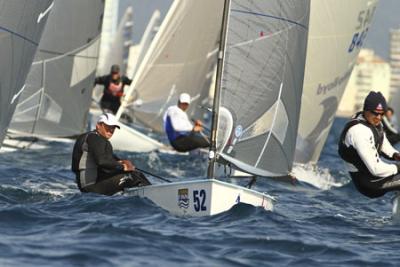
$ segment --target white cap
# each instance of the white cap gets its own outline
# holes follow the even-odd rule
[[[97,123],[103,123],[109,126],[114,126],[120,129],[120,126],[118,125],[118,121],[114,115],[110,113],[105,113],[101,115],[98,120]]]
[[[190,95],[186,93],[182,93],[179,98],[179,102],[181,103],[185,103],[190,104],[191,98],[190,100]]]

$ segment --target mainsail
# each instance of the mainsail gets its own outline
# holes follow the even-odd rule
[[[0,0],[0,55],[1,59],[0,64],[0,147],[2,143],[20,95],[24,89],[24,84],[37,48],[44,27],[49,13],[52,7],[52,0],[37,0],[33,1],[29,0]]]
[[[171,105],[176,104],[180,93],[187,92],[194,98],[191,107],[196,108],[202,91],[208,89],[212,78],[209,74],[216,61],[216,51],[218,43],[223,6],[223,1],[209,0],[175,0],[171,7],[134,78],[132,85],[127,93],[129,102],[125,102],[118,112],[117,116],[121,115],[127,105],[134,109],[133,116],[146,125],[157,131],[162,131],[162,117],[165,110]]]
[[[299,130],[297,140],[295,162],[302,163],[316,163],[319,157],[326,140],[343,93],[356,61],[357,56],[365,38],[377,5],[378,0],[312,0],[311,9],[309,35],[302,101]]]
[[[252,174],[264,176],[277,176],[286,175],[290,172],[293,161],[301,100],[308,30],[309,10],[309,0],[284,1],[280,0],[269,1],[234,0],[230,4],[225,52],[221,82],[221,90],[217,137],[219,157],[233,165],[237,168]]]
[[[37,52],[26,82],[25,89],[20,98],[11,126],[12,130],[28,134],[63,137],[79,134],[84,131],[92,93],[94,77],[97,63],[100,35],[104,5],[104,0],[56,0]]]

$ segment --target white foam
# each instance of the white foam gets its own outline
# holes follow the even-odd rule
[[[328,190],[334,187],[342,187],[345,183],[340,182],[336,181],[334,177],[330,174],[329,169],[325,168],[321,168],[317,166],[308,164],[295,164],[293,168],[292,172],[297,179],[298,180],[312,185],[313,186],[323,190]]]
[[[66,183],[54,182],[37,183],[30,180],[27,180],[22,183],[23,187],[33,191],[34,192],[38,192],[48,194],[54,197],[64,197],[71,194],[75,194],[77,190],[73,189],[76,185],[71,182]]]
[[[400,204],[399,206],[400,198],[400,192],[396,192],[396,194],[392,201],[393,202],[392,213],[392,218],[397,221],[400,221]]]
[[[18,150],[15,148],[6,147],[2,146],[0,150],[0,153],[5,153],[14,152]]]

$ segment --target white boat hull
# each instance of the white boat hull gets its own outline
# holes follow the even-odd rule
[[[134,129],[119,122],[120,129],[116,129],[110,141],[112,144],[114,150],[119,150],[133,152],[148,152],[160,149],[165,148],[165,145],[139,132]]]
[[[198,180],[155,185],[131,189],[127,191],[127,195],[144,197],[150,200],[162,208],[175,215],[182,216],[193,216],[197,217],[215,215],[226,211],[232,208],[236,203],[244,203],[263,208],[266,210],[273,210],[273,198],[265,194],[236,185],[212,179],[206,179],[204,180]]]
[[[112,144],[114,150],[126,151],[133,152],[148,152],[162,149],[169,150],[166,146],[159,142],[126,125],[119,121],[118,124],[120,127],[120,129],[116,129],[110,141]],[[99,116],[102,114],[102,110],[92,108],[90,111],[91,115],[90,122],[90,129],[94,129]]]

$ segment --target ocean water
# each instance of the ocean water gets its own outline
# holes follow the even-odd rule
[[[241,204],[224,213],[212,217],[194,218],[182,218],[173,216],[145,199],[120,195],[108,197],[91,194],[81,194],[75,185],[73,175],[70,171],[70,160],[73,143],[48,141],[44,143],[47,148],[2,152],[0,158],[0,266],[252,266],[398,266],[400,262],[400,223],[391,216],[392,195],[388,194],[383,198],[372,200],[365,198],[356,191],[344,169],[344,165],[336,154],[336,142],[345,120],[336,119],[317,168],[298,166],[294,169],[303,179],[313,181],[317,187],[302,183],[296,185],[281,183],[265,179],[257,182],[254,188],[261,191],[266,191],[277,199],[275,210],[271,212]],[[123,157],[131,158],[138,166],[173,180],[178,180],[184,177],[204,177],[206,166],[204,159],[198,155],[183,156],[151,152],[146,154],[118,153]],[[161,181],[151,179],[155,183]]]

